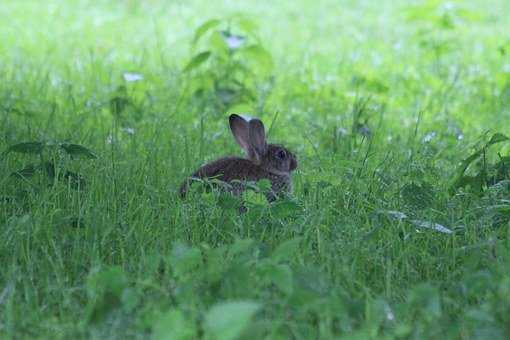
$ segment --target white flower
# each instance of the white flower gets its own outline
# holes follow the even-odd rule
[[[143,76],[141,74],[135,73],[125,73],[124,72],[123,77],[126,82],[134,82],[143,80]]]
[[[423,141],[424,143],[428,143],[429,142],[436,137],[437,133],[433,131],[428,133],[424,136]]]
[[[227,31],[222,31],[224,32],[221,32],[225,41],[227,45],[231,50],[235,50],[241,47],[244,43],[246,39],[242,36],[238,35],[234,35]]]
[[[134,135],[135,133],[135,129],[130,127],[126,127],[122,128],[122,130],[123,131],[128,134],[130,135]]]
[[[226,38],[226,41],[229,48],[234,50],[240,47],[241,47],[245,40],[243,37],[233,35]]]

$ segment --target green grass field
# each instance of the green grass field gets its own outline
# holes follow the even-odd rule
[[[510,2],[503,0],[482,1],[399,0],[285,1],[53,1],[5,0],[0,3],[0,293],[0,339],[48,338],[263,339],[510,339],[510,141]],[[242,154],[228,130],[228,114],[234,112],[260,117],[269,128],[269,140],[285,144],[296,153],[300,164],[294,176],[294,195],[270,205],[257,190],[245,193],[246,214],[238,214],[239,200],[221,193],[195,191],[185,200],[178,199],[178,185],[197,167],[220,156]]]

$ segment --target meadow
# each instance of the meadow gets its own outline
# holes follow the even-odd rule
[[[31,1],[3,0],[0,4],[0,330],[0,338],[103,339],[147,338],[164,339],[510,339],[510,139],[510,2],[503,0],[433,0],[209,1],[201,0]],[[259,117],[269,129],[269,140],[287,145],[299,158],[292,196],[268,204],[261,192],[268,183],[262,182],[241,197],[248,211],[239,214],[240,199],[215,191],[194,191],[182,201],[177,192],[182,181],[201,164],[225,155],[242,155],[227,126],[230,112]]]

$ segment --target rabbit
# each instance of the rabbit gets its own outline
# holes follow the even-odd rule
[[[256,181],[266,179],[271,182],[271,190],[265,193],[266,199],[271,203],[283,194],[291,193],[292,189],[291,174],[297,167],[297,160],[295,155],[282,145],[270,144],[266,142],[265,128],[261,120],[255,118],[248,120],[236,114],[230,114],[229,119],[230,129],[236,141],[246,153],[246,158],[234,157],[225,157],[204,165],[186,179],[180,188],[180,197],[184,199],[193,179],[217,179],[226,184],[227,191],[239,197],[247,187],[246,182]]]

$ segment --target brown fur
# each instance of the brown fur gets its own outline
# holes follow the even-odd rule
[[[248,159],[236,157],[225,157],[204,165],[192,174],[180,187],[180,194],[183,199],[194,179],[215,179],[229,184],[227,190],[236,195],[240,195],[246,188],[246,182],[255,182],[262,179],[268,179],[271,183],[271,191],[265,194],[268,200],[273,201],[282,193],[290,192],[292,189],[290,173],[297,168],[297,160],[291,152],[282,146],[266,143],[264,127],[260,120],[255,119],[248,122],[238,115],[230,115],[230,127],[237,142],[246,152]]]
[[[289,192],[292,190],[290,175],[279,175],[271,173],[258,166],[255,165],[249,160],[237,157],[225,157],[204,165],[191,175],[180,187],[180,194],[183,199],[185,197],[190,186],[193,178],[204,179],[216,179],[230,184],[234,180],[245,181],[251,181],[255,182],[261,179],[269,179],[272,185],[272,192],[266,194],[267,200],[273,201],[277,198],[277,194],[282,191]],[[230,190],[234,195],[238,195],[247,188],[241,183],[233,183]]]

